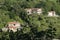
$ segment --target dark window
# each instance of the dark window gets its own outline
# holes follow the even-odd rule
[[[15,24],[14,25],[15,27]]]
[[[29,12],[28,11],[28,13],[29,13]]]

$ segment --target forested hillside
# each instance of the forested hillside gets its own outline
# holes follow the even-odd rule
[[[54,38],[60,38],[60,17],[48,17],[46,16],[48,11],[50,11],[52,9],[57,12],[55,13],[60,16],[60,0],[0,0],[0,29],[4,27],[5,27],[5,25],[9,22],[16,21],[20,22],[20,23],[23,28],[22,30],[15,32],[15,33],[11,31],[12,32],[0,32],[0,40],[52,40]],[[42,14],[44,15],[40,15],[34,14],[28,15],[26,11],[24,9],[27,8],[43,8],[43,12],[44,11]],[[45,14],[46,14],[46,15],[45,16]]]

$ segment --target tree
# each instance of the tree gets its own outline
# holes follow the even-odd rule
[[[50,26],[49,27],[46,31],[46,40],[52,40],[56,35],[56,28],[54,28]]]

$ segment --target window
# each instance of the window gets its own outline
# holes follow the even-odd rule
[[[14,24],[13,24],[14,26],[16,25]]]

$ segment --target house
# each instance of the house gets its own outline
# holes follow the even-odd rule
[[[59,15],[56,15],[56,13],[54,9],[52,7],[51,9],[48,13],[48,16],[53,16],[57,17]]]
[[[48,16],[56,16],[55,11],[49,11],[48,14]]]
[[[18,28],[19,30],[21,27],[20,23],[18,22],[8,22],[6,27],[1,29],[4,31],[4,28],[7,32],[8,29],[14,31],[12,32],[16,32]]]
[[[57,13],[54,11],[49,11],[48,14],[48,16],[59,16],[55,14]]]
[[[40,15],[42,12],[42,8],[28,8],[24,10],[29,14],[27,15],[34,13],[36,13]]]
[[[19,22],[9,22],[7,25],[7,27],[8,29],[13,31],[17,31],[18,28],[22,28],[21,27]]]

